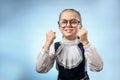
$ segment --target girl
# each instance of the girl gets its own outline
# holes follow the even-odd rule
[[[53,43],[56,37],[56,32],[55,32],[51,30],[47,32],[46,36],[46,40],[44,45],[37,59],[36,67],[36,71],[40,73],[44,73],[49,71],[53,66],[55,59],[56,61],[56,67],[58,71],[58,80],[89,80],[89,78],[87,74],[87,66],[89,66],[92,71],[98,71],[102,70],[103,66],[103,63],[101,58],[98,53],[96,49],[93,45],[91,45],[87,37],[87,31],[82,25],[81,16],[79,12],[73,9],[64,9],[60,14],[58,24],[59,24],[59,28],[61,32],[63,35],[63,39],[59,42]]]

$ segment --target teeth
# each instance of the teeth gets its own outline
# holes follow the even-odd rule
[[[73,31],[69,29],[65,31],[70,32]]]

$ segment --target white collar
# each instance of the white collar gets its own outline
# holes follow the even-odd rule
[[[76,38],[77,39],[71,40],[66,40],[64,38],[61,42],[62,45],[78,45],[80,42],[80,40]]]

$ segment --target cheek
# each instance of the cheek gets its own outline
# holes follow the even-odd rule
[[[79,27],[78,26],[75,30],[76,34],[79,30]]]

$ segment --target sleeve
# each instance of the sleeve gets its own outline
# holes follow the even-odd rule
[[[53,66],[55,60],[54,53],[54,48],[53,47],[49,50],[51,51],[46,51],[43,49],[41,50],[37,58],[36,65],[36,71],[40,73],[45,73],[49,71]]]
[[[85,47],[84,45],[85,51],[85,55],[87,62],[88,66],[89,66],[91,71],[95,71],[98,72],[102,70],[103,68],[103,62],[97,50],[94,46],[89,43],[89,45],[88,43]]]

